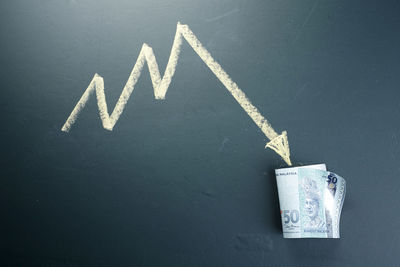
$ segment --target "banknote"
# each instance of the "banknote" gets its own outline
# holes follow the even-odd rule
[[[345,180],[337,174],[327,171],[325,164],[280,169],[275,170],[276,175],[282,223],[283,234],[284,238],[339,238],[340,234],[339,230],[340,216],[345,196],[346,186]]]

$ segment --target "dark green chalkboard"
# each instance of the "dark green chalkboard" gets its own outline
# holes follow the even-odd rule
[[[325,0],[283,1],[214,1],[210,0],[174,1],[15,0],[0,2],[1,122],[1,145],[0,192],[1,202],[0,245],[2,266],[361,266],[371,265],[393,266],[398,264],[400,213],[396,210],[400,203],[399,155],[400,85],[400,4],[395,1],[329,1]],[[97,72],[103,78],[108,109],[111,114],[145,42],[152,47],[162,76],[170,54],[178,22],[188,26],[205,48],[279,134],[287,132],[293,166],[326,162],[328,169],[346,178],[348,188],[341,219],[341,240],[285,240],[282,236],[274,169],[288,166],[278,154],[264,146],[269,140],[189,44],[183,39],[178,63],[164,100],[155,99],[148,69],[146,64],[124,110],[112,131],[104,129],[100,118],[95,93],[91,96],[68,133],[60,130]]]

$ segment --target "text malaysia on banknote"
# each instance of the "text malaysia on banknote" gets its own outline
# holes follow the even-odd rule
[[[278,190],[281,213],[283,233],[284,238],[340,238],[339,230],[340,216],[346,189],[346,184],[343,178],[331,172],[327,171],[325,164],[314,165],[281,169],[276,169],[276,175]]]

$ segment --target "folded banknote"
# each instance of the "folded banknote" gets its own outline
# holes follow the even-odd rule
[[[346,188],[346,183],[343,178],[334,173],[327,171],[325,164],[313,165],[298,167],[279,169],[275,170],[277,183],[282,223],[283,234],[284,238],[340,238],[339,230],[340,216],[345,196]]]

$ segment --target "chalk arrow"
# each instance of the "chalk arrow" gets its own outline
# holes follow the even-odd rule
[[[146,44],[143,45],[136,62],[111,115],[109,115],[104,91],[104,80],[100,75],[95,74],[92,80],[61,129],[63,131],[68,132],[76,120],[79,114],[86,104],[92,92],[95,91],[101,120],[104,128],[111,131],[121,115],[139,77],[146,61],[148,67],[154,91],[154,95],[156,99],[164,99],[175,71],[179,56],[183,37],[214,74],[222,83],[239,104],[266,136],[270,141],[266,144],[265,148],[270,148],[280,155],[287,164],[291,166],[289,145],[286,131],[283,131],[281,135],[278,135],[267,120],[250,101],[244,93],[213,58],[210,53],[206,50],[194,34],[187,25],[183,25],[178,22],[175,36],[167,66],[162,79],[155,56],[151,47]]]
[[[287,132],[283,131],[281,135],[276,135],[273,139],[269,139],[272,140],[266,144],[265,148],[270,148],[280,155],[289,166],[291,166],[290,153],[290,151],[287,136]]]

